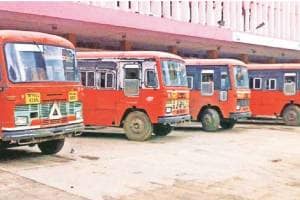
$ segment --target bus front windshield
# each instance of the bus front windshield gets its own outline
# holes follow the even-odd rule
[[[246,67],[244,66],[234,66],[234,72],[235,86],[238,88],[249,88],[249,84],[248,71]]]
[[[165,86],[187,86],[187,81],[186,70],[185,66],[183,62],[167,60],[163,61],[162,62],[162,66],[163,78]]]
[[[15,83],[20,82],[31,82],[50,81],[61,82],[70,81],[74,81],[78,82],[79,80],[78,70],[77,69],[74,50],[61,47],[47,45],[33,44],[7,43],[5,46],[5,52],[7,64],[8,75],[10,80]]]

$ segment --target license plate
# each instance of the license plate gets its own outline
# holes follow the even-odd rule
[[[76,91],[70,91],[68,95],[68,98],[69,102],[73,102],[78,101],[78,92]]]
[[[41,101],[40,93],[26,93],[25,96],[25,103],[28,104],[39,104]]]

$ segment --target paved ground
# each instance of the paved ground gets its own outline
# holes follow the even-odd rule
[[[7,150],[0,153],[0,199],[72,199],[86,199],[123,200],[142,199],[146,200],[159,199],[191,200],[208,199],[228,199],[232,200],[241,199],[300,199],[300,128],[288,127],[277,125],[247,125],[243,124],[230,131],[224,131],[217,133],[206,133],[196,128],[181,128],[164,138],[154,137],[149,141],[144,143],[127,141],[118,129],[105,129],[101,132],[114,132],[113,134],[91,133],[81,137],[68,139],[63,151],[55,156],[41,156],[36,147],[32,148],[26,147]]]

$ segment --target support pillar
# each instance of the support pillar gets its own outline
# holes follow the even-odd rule
[[[168,52],[175,54],[178,54],[178,50],[176,46],[169,46],[168,48]]]
[[[267,63],[274,64],[276,63],[276,58],[272,57],[270,57],[269,59],[268,57]]]
[[[77,47],[77,39],[76,34],[70,33],[67,34],[63,36],[68,40],[76,47]]]
[[[132,49],[132,43],[126,40],[122,40],[120,43],[120,49],[123,51],[131,51]]]
[[[240,54],[239,57],[240,60],[247,64],[249,63],[249,56],[246,54]]]
[[[208,50],[207,53],[207,58],[212,59],[220,58],[219,57],[219,51],[217,50]]]

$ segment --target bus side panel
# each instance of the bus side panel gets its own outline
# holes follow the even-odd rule
[[[132,97],[128,97],[124,95],[123,91],[120,91],[120,94],[116,103],[117,107],[116,114],[116,125],[120,125],[122,118],[124,115],[127,109],[133,109],[142,110],[147,113],[147,114],[149,118],[152,123],[157,123],[158,121],[158,117],[164,115],[165,108],[164,108],[166,100],[161,94],[162,94],[159,90],[149,89],[141,89],[139,95],[140,96]]]
[[[114,124],[115,123],[116,115],[116,105],[119,98],[120,100],[120,93],[119,91],[105,90],[100,90],[93,88],[86,88],[85,86],[84,91],[84,102],[83,100],[84,105],[83,107],[84,121],[85,125],[93,125],[110,126]]]
[[[193,120],[197,120],[198,115],[202,107],[207,105],[219,107],[221,111],[224,118],[229,118],[230,112],[231,112],[235,111],[236,107],[236,98],[234,95],[234,91],[229,90],[228,93],[228,97],[227,101],[220,101],[219,98],[219,90],[215,90],[213,96],[203,96],[201,95],[201,91],[197,90],[192,90],[190,93],[190,110],[192,117]]]
[[[257,116],[261,115],[270,116],[280,115],[281,112],[284,106],[292,101],[296,104],[300,104],[300,94],[298,90],[296,96],[288,96],[284,95],[282,91],[276,90],[278,91],[257,90],[251,90],[251,96],[250,105],[252,113],[254,117]]]

